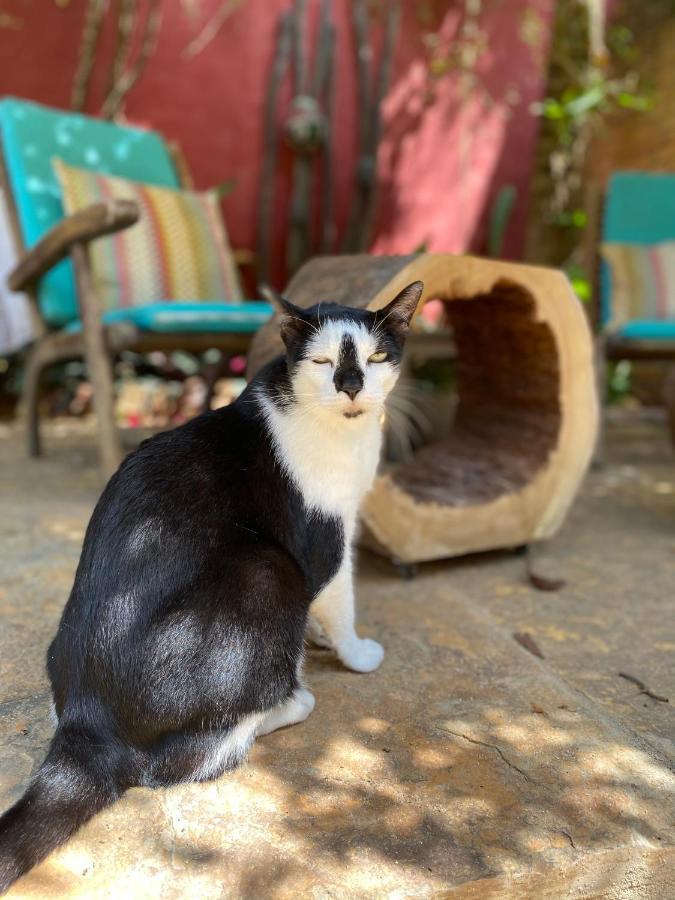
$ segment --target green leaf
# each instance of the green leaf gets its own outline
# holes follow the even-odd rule
[[[542,115],[546,118],[555,120],[564,118],[565,114],[565,111],[562,105],[558,101],[548,98],[542,103]]]
[[[587,224],[587,215],[585,211],[580,209],[577,209],[572,212],[571,224],[577,228],[585,228]]]
[[[573,117],[578,117],[600,105],[605,97],[604,85],[598,85],[582,94],[577,98],[567,104],[566,109],[567,113]]]
[[[640,111],[646,111],[652,108],[652,101],[649,97],[631,94],[627,92],[620,92],[617,97],[617,102],[620,107]]]
[[[584,278],[572,278],[571,282],[573,289],[580,300],[585,303],[589,302],[591,298],[591,290],[588,281]]]

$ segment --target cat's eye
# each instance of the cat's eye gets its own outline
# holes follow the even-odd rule
[[[311,361],[313,362],[320,365],[328,364],[332,365],[332,363],[331,359],[324,357],[318,357],[320,358],[315,358]]]
[[[385,351],[380,351],[373,354],[369,357],[368,362],[373,363],[380,363],[386,361],[388,355]]]

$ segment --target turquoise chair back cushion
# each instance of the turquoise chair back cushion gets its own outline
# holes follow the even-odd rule
[[[64,217],[59,185],[50,161],[56,156],[73,165],[129,179],[167,187],[180,187],[176,172],[166,144],[158,133],[118,125],[70,112],[59,111],[14,98],[5,98],[0,101],[0,139],[25,246],[30,248]],[[59,327],[77,318],[78,310],[73,268],[70,260],[63,260],[40,281],[38,298],[43,316],[50,326]]]
[[[609,181],[606,197],[603,222],[603,242],[652,244],[675,239],[675,173],[615,172]],[[603,323],[611,319],[611,281],[609,268],[603,261],[601,268],[601,313]],[[673,330],[668,321],[650,323],[649,338],[667,337]],[[633,335],[629,323],[622,331],[626,337],[647,337],[646,333]]]

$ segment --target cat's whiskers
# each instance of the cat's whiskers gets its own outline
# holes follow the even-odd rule
[[[299,322],[303,325],[313,330],[312,331],[318,334],[321,329],[312,323],[302,318],[285,313],[285,318],[291,321]]]
[[[418,409],[412,404],[393,399],[391,402],[387,403],[386,408],[387,412],[393,412],[399,416],[399,421],[405,421],[407,427],[410,431],[414,430],[420,438],[428,438],[433,431],[433,424],[429,417],[422,411]]]

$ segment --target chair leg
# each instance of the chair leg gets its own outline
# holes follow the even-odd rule
[[[42,450],[39,426],[39,413],[38,408],[41,377],[45,368],[38,347],[30,353],[26,364],[23,394],[26,421],[29,456],[35,458],[42,455]]]
[[[82,244],[75,244],[71,251],[76,273],[83,323],[83,334],[86,365],[93,390],[93,403],[98,422],[98,434],[102,474],[106,480],[113,474],[121,462],[123,454],[120,440],[115,421],[112,359],[107,346],[96,293],[91,274],[87,249]]]
[[[607,345],[604,335],[600,334],[595,337],[594,346],[595,356],[596,386],[598,397],[599,417],[596,444],[592,460],[592,467],[596,469],[603,467],[606,461],[606,426],[605,419],[607,403],[607,377],[608,373],[607,360]]]
[[[120,438],[116,426],[114,412],[114,395],[112,361],[106,352],[93,354],[87,345],[85,353],[87,368],[93,389],[93,404],[95,413],[97,417],[97,426],[100,458],[102,473],[106,480],[115,472],[121,461],[123,456]]]
[[[663,397],[667,412],[669,429],[672,447],[675,449],[675,366],[670,366],[665,377],[663,392]]]

